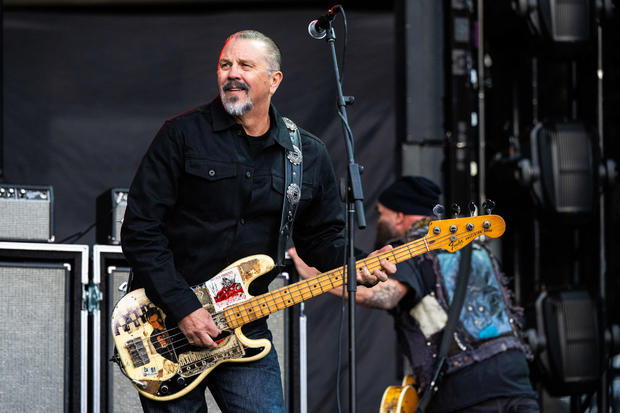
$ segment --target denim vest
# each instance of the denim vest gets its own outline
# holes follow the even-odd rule
[[[533,357],[528,346],[520,340],[520,320],[523,315],[523,309],[512,305],[510,292],[507,287],[507,279],[500,270],[497,261],[486,246],[478,242],[473,242],[471,272],[464,303],[457,326],[454,330],[446,365],[446,374],[451,374],[463,368],[491,357],[501,352],[514,349],[522,351],[529,360]],[[411,363],[419,390],[424,390],[432,377],[442,335],[443,329],[427,336],[423,332],[419,322],[413,316],[412,308],[399,308],[395,314],[399,341]],[[422,280],[423,292],[436,300],[429,300],[438,305],[447,313],[454,293],[461,252],[449,253],[443,252],[431,252],[415,258]]]

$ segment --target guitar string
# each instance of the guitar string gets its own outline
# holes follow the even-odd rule
[[[344,281],[341,282],[343,269],[339,267],[317,276],[297,283],[287,287],[282,287],[269,293],[253,298],[247,301],[222,310],[226,313],[237,312],[237,316],[228,313],[236,322],[240,318],[245,321],[242,325],[288,307],[281,298],[282,309],[278,307],[278,297],[284,294],[289,294],[293,300],[300,297],[303,301],[321,294],[325,292],[323,284],[333,284],[330,289],[340,287]],[[450,233],[430,239],[424,237],[372,257],[368,257],[357,262],[358,269],[365,266],[371,271],[380,267],[380,261],[389,256],[393,256],[397,263],[408,260],[429,250],[427,241],[432,241],[432,249],[438,249],[442,243],[454,236],[456,241],[468,236],[477,231],[473,230],[458,234]],[[156,339],[160,336],[165,340],[173,340],[168,344],[172,346],[182,344],[190,345],[188,340],[178,327],[173,327],[149,336]],[[247,307],[254,307],[261,299],[265,301],[263,305],[268,304],[267,313],[253,318],[257,311],[247,315]],[[320,286],[321,292],[315,295],[309,285],[317,281]],[[268,305],[272,303],[275,307],[275,311]],[[293,292],[284,292],[287,288]],[[245,313],[242,317],[238,317],[241,313]],[[334,285],[334,279],[338,284]],[[306,293],[310,294],[307,298]],[[487,218],[490,216],[481,216]],[[295,298],[292,293],[296,294]]]

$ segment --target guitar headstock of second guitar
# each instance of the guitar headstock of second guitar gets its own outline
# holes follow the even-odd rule
[[[471,242],[476,238],[483,235],[492,238],[497,238],[504,234],[505,228],[505,221],[500,216],[490,214],[495,205],[493,201],[490,200],[483,202],[482,207],[488,215],[474,216],[477,209],[475,203],[470,202],[468,206],[471,216],[459,218],[456,217],[460,212],[460,207],[454,203],[451,208],[455,218],[449,219],[441,219],[445,209],[441,204],[434,207],[433,211],[440,219],[433,221],[429,224],[429,231],[425,238],[429,249],[444,249],[450,252],[454,252],[462,248]]]

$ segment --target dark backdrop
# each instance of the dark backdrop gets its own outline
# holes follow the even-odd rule
[[[128,187],[142,154],[165,119],[212,99],[216,93],[215,71],[218,54],[227,34],[252,27],[269,35],[282,47],[284,80],[273,101],[282,113],[325,140],[339,176],[345,176],[346,161],[340,120],[336,115],[335,83],[327,43],[311,39],[306,32],[308,22],[323,11],[314,9],[245,10],[241,11],[203,10],[118,12],[110,9],[78,11],[64,9],[55,11],[4,11],[4,181],[17,184],[54,185],[56,237],[59,241],[95,223],[95,197],[110,187]],[[356,143],[356,160],[367,169],[362,177],[369,230],[357,232],[359,247],[371,249],[376,218],[373,207],[380,188],[394,178],[396,150],[394,95],[394,25],[392,11],[348,11],[349,34],[344,75],[344,93],[356,97],[356,103],[347,110]],[[391,318],[383,312],[360,308],[358,314],[358,411],[376,411],[386,385],[397,384],[395,342]],[[339,304],[334,297],[323,296],[310,301],[307,306],[308,320],[309,412],[336,411],[336,380]],[[348,405],[347,370],[342,370],[342,399],[345,412]],[[336,22],[339,52],[344,40],[341,16]],[[94,244],[93,230],[75,242]],[[346,328],[341,363],[347,365]]]

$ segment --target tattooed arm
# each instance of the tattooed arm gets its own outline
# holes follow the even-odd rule
[[[370,288],[358,284],[356,295],[356,303],[368,307],[388,310],[394,308],[402,298],[406,295],[408,288],[405,284],[393,279],[388,279]],[[287,250],[294,262],[296,268],[301,278],[306,279],[316,276],[320,273],[316,268],[308,266],[297,254],[294,248]],[[343,295],[343,287],[338,287],[328,292],[341,298]],[[348,299],[348,294],[345,286],[344,296]],[[358,282],[363,281],[358,276]]]
[[[393,279],[388,279],[388,280],[371,288],[367,288],[362,286],[358,287],[356,295],[356,303],[368,307],[377,308],[386,310],[393,309],[403,297],[407,294],[408,288],[405,284]],[[342,295],[340,291],[338,295]]]

